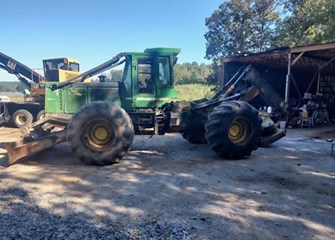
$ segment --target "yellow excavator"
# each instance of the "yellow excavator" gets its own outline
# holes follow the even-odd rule
[[[14,59],[0,52],[0,68],[17,77],[19,81],[23,84],[27,94],[26,94],[24,102],[0,102],[0,124],[9,122],[13,127],[24,127],[44,117],[45,89],[45,82],[63,82],[80,74],[80,65],[78,60],[70,58],[56,58],[43,60],[43,64],[44,76],[38,73],[29,67]],[[90,82],[90,79],[86,80]]]

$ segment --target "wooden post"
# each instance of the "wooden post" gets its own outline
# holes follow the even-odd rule
[[[288,103],[289,97],[290,88],[291,72],[291,50],[288,54],[288,69],[286,77],[285,95],[285,102]]]
[[[221,68],[221,73],[219,77],[218,75],[220,82],[220,87],[222,88],[225,84],[226,77],[224,76],[226,76],[225,69],[225,64],[222,60],[221,65],[222,63]]]

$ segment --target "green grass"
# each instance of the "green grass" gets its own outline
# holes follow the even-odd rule
[[[212,92],[213,86],[209,85],[197,84],[187,84],[183,85],[177,85],[176,88],[178,94],[177,97],[178,100],[191,101],[195,100],[209,97],[213,95],[214,94],[213,90]]]

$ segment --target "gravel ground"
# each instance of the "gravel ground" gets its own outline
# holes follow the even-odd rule
[[[233,161],[219,159],[207,145],[191,145],[178,134],[172,134],[150,138],[137,136],[131,151],[120,164],[102,167],[84,165],[72,154],[68,144],[64,143],[8,168],[0,166],[0,239],[245,239],[334,239],[335,233],[335,157],[330,157],[330,144],[326,139],[335,137],[335,126],[315,129],[288,129],[288,136],[267,148],[261,148],[254,152],[249,159]],[[0,142],[9,141],[15,138],[14,129],[0,128]],[[0,157],[5,156],[5,151],[1,150]]]

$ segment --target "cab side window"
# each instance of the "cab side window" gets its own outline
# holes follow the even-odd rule
[[[170,74],[170,69],[169,58],[167,57],[160,57],[158,58],[159,76],[159,80],[161,85],[164,86],[171,86],[172,84],[172,82]]]
[[[78,72],[79,72],[79,64],[77,63],[70,62],[69,70],[71,71]]]

